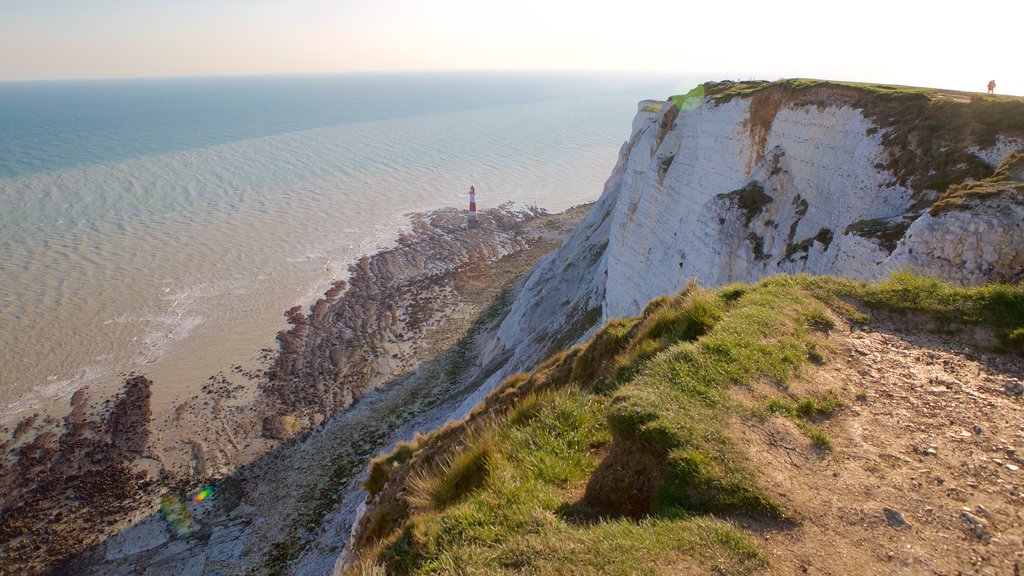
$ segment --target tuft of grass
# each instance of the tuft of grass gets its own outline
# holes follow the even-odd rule
[[[387,576],[387,572],[383,567],[368,559],[362,559],[355,561],[346,573],[352,576]]]
[[[620,319],[613,319],[596,334],[584,347],[573,366],[570,378],[574,382],[597,389],[606,385],[614,370],[617,356],[625,349],[633,335],[633,331],[637,324],[636,320]]]
[[[437,471],[431,472],[424,471],[412,477],[409,484],[410,491],[406,499],[415,510],[441,510],[462,498],[470,492],[482,485],[488,474],[488,462],[494,453],[495,445],[494,435],[490,431],[474,437],[466,447],[453,455],[447,455]]]
[[[835,323],[824,307],[814,307],[802,316],[802,321],[808,326],[815,330],[826,333],[835,327]]]
[[[718,291],[719,296],[727,303],[735,302],[752,289],[751,284],[739,283],[734,283],[721,287]]]
[[[810,342],[807,347],[807,358],[812,362],[819,365],[823,364],[825,361],[825,356],[821,346],[819,346],[817,342]]]
[[[768,400],[765,405],[766,412],[770,414],[781,414],[795,419],[800,418],[808,420],[816,420],[833,415],[836,410],[842,406],[841,400],[834,393],[821,398],[807,397],[794,402],[780,398],[773,398]]]
[[[771,398],[765,403],[764,412],[768,414],[782,415],[792,420],[803,433],[810,438],[816,448],[829,452],[834,451],[834,446],[825,432],[814,424],[819,421],[831,416],[842,406],[841,400],[833,393],[820,398],[810,397],[800,399],[795,402],[781,398]]]
[[[674,343],[680,341],[691,341],[707,333],[725,314],[725,303],[716,293],[692,287],[688,287],[674,297],[663,299],[656,307],[648,306],[645,317],[636,328],[636,333],[625,352],[616,359],[616,377],[620,380],[629,376],[644,361]]]
[[[531,392],[517,401],[508,412],[506,416],[508,423],[514,426],[520,426],[524,425],[537,416],[540,411],[547,400],[548,391],[541,391],[539,392]]]
[[[802,432],[810,438],[814,446],[820,450],[827,452],[834,452],[834,446],[831,440],[824,431],[807,421],[798,421],[797,423]]]
[[[399,442],[391,452],[371,460],[368,477],[363,486],[371,496],[377,495],[390,478],[392,471],[399,467],[410,459],[419,448],[421,442],[424,436],[417,434],[412,441],[404,442]]]
[[[683,340],[693,340],[709,331],[723,316],[724,306],[716,294],[708,291],[695,291],[660,308],[641,324],[637,339],[642,340],[656,340],[668,342]]]

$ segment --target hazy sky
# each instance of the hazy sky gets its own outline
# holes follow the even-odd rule
[[[806,77],[872,81],[978,90],[995,77],[998,92],[1024,94],[1020,55],[1024,2],[1009,0],[957,3],[896,0],[847,2],[766,0],[640,1],[520,0],[504,2],[481,0],[0,0],[0,80],[56,78],[319,72],[361,70],[482,69],[570,69],[644,71],[708,75],[708,79]]]

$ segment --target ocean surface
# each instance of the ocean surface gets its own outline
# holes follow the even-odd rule
[[[254,368],[260,348],[275,346],[274,334],[284,326],[283,311],[296,304],[309,305],[360,256],[392,244],[407,212],[467,204],[468,186],[475,185],[480,209],[510,201],[556,211],[597,198],[628,133],[638,100],[686,92],[698,79],[617,75],[514,73],[418,73],[0,83],[0,423],[36,410],[61,412],[72,392],[88,385],[95,395],[111,392],[128,371],[145,372],[155,381],[154,401],[165,406],[192,392],[208,377],[237,364]]]

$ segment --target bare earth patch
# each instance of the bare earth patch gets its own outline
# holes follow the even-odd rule
[[[796,397],[836,394],[844,405],[830,418],[815,423],[835,445],[832,453],[815,447],[792,421],[781,416],[735,421],[732,427],[767,488],[796,517],[793,525],[784,527],[737,519],[757,536],[768,557],[770,573],[849,574],[1018,574],[1024,571],[1024,397],[1015,393],[1024,374],[1024,358],[987,352],[991,336],[980,330],[954,335],[934,334],[913,317],[877,317],[866,330],[839,321],[824,339],[826,350],[823,364],[808,367],[787,389]],[[763,402],[768,395],[781,393],[766,386],[739,389],[735,399],[746,404]]]

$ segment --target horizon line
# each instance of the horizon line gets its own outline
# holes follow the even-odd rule
[[[296,77],[350,75],[423,74],[482,73],[587,74],[600,75],[624,75],[656,77],[687,76],[701,76],[709,74],[697,72],[607,69],[501,68],[439,68],[435,69],[367,69],[283,72],[258,72],[191,74],[147,75],[129,76],[86,76],[0,79],[0,83],[58,82],[67,81],[147,80],[176,79],[248,78],[271,77]]]

